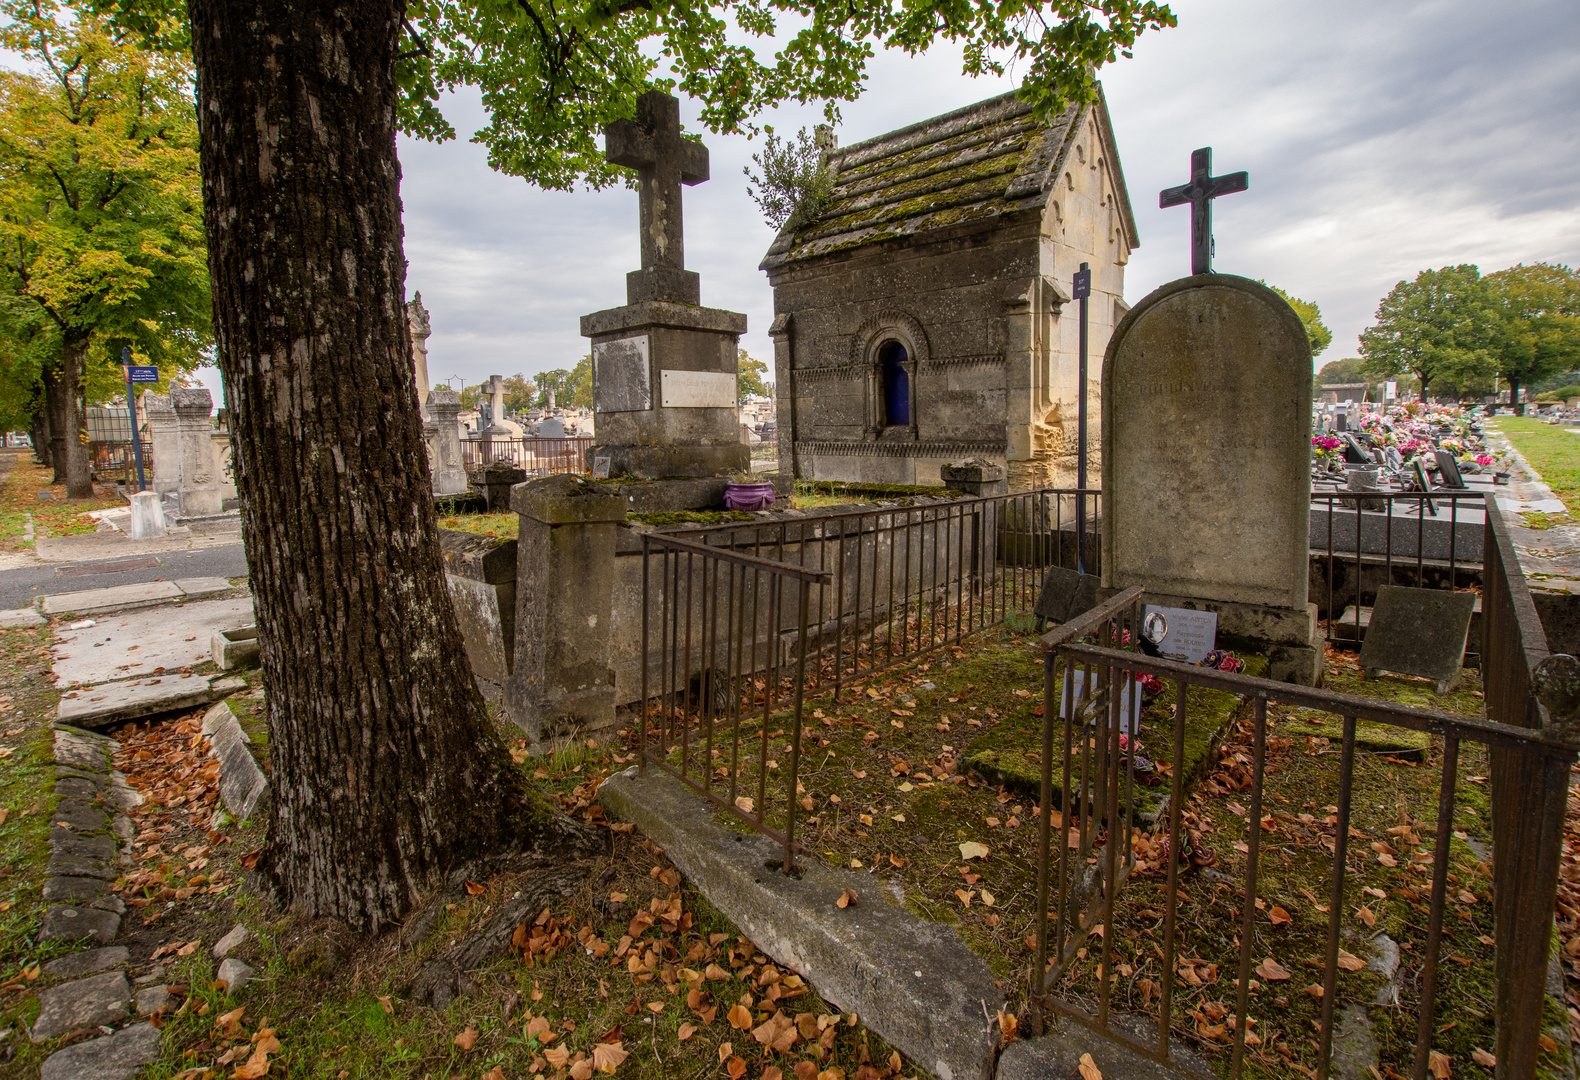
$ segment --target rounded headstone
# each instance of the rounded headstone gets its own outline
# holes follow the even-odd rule
[[[1102,383],[1103,584],[1116,587],[1139,586],[1162,595],[1303,610],[1307,602],[1309,528],[1312,361],[1305,327],[1288,303],[1267,287],[1236,275],[1202,274],[1163,285],[1137,304],[1114,331],[1105,356]]]

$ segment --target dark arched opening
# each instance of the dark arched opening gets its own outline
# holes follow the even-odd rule
[[[905,348],[899,341],[889,341],[881,347],[878,354],[882,373],[885,424],[889,426],[908,426],[910,422],[910,406],[909,375],[905,366],[909,358]]]

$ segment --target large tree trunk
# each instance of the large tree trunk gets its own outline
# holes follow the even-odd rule
[[[51,462],[50,431],[47,406],[41,390],[36,410],[32,417],[29,431],[34,450],[35,459],[40,465],[48,467]]]
[[[455,861],[485,848],[533,842],[553,819],[547,800],[528,784],[488,720],[472,679],[444,579],[406,325],[392,65],[404,14],[399,0],[296,2],[190,0],[217,357],[234,417],[234,462],[269,705],[274,812],[262,868],[282,901],[308,914],[337,917],[364,931],[391,924]]]
[[[1510,399],[1513,406],[1514,415],[1519,416],[1525,416],[1525,404],[1519,401],[1519,392],[1520,386],[1519,382],[1512,378],[1507,380],[1510,388]]]
[[[43,378],[50,436],[50,465],[54,471],[53,484],[66,483],[68,498],[87,498],[92,496],[88,451],[83,439],[85,417],[80,390],[88,341],[87,334],[69,330],[64,336],[58,363],[44,366]]]

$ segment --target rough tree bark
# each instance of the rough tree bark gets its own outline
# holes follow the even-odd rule
[[[49,463],[54,472],[53,483],[65,483],[68,498],[87,498],[92,496],[92,489],[87,448],[82,439],[85,421],[80,390],[89,338],[85,334],[68,330],[64,335],[59,363],[44,366],[43,379],[50,440]]]
[[[32,417],[30,427],[30,435],[34,450],[35,460],[42,466],[49,467],[51,463],[51,452],[48,415],[48,409],[41,389],[37,405],[37,410]]]
[[[233,458],[268,695],[275,811],[260,868],[284,904],[370,932],[399,920],[448,867],[478,851],[566,841],[549,803],[512,763],[472,681],[443,574],[406,325],[392,65],[404,15],[399,0],[190,0],[217,357],[235,419]]]

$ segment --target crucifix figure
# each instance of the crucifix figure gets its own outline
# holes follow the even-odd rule
[[[639,170],[641,269],[628,274],[628,302],[633,304],[646,300],[667,300],[695,304],[701,301],[697,274],[684,270],[681,200],[681,185],[695,185],[709,179],[708,151],[702,144],[681,138],[677,98],[652,90],[638,99],[636,120],[621,120],[605,127],[607,161]]]
[[[1218,177],[1211,176],[1211,147],[1193,150],[1190,183],[1160,192],[1160,209],[1188,203],[1192,206],[1192,274],[1210,273],[1212,256],[1211,200],[1223,195],[1246,191],[1248,187],[1248,173],[1243,171]]]

